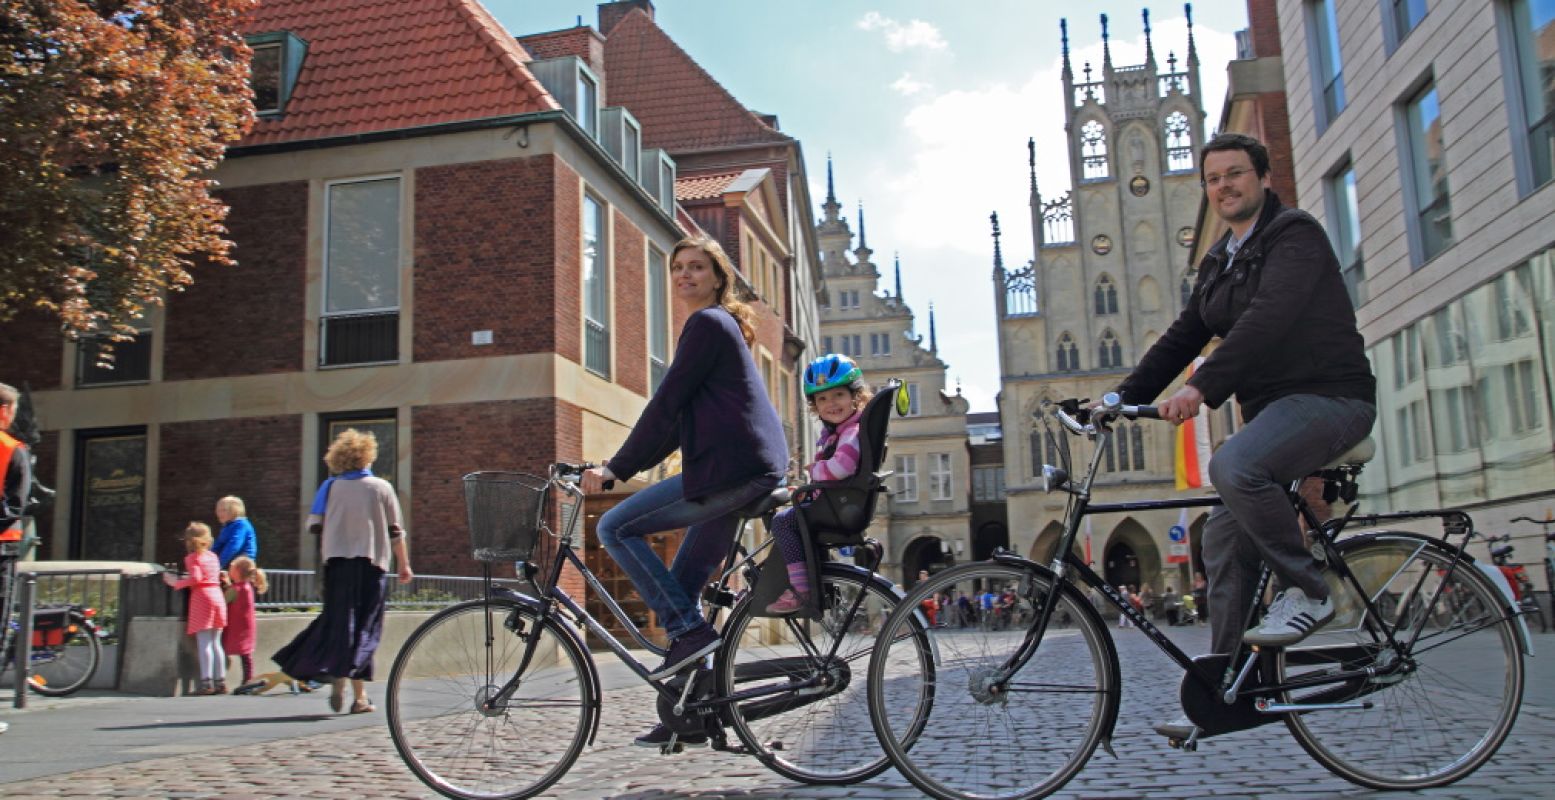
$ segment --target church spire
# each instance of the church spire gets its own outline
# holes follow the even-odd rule
[[[864,212],[861,200],[858,205],[859,245],[855,250],[855,254],[859,263],[864,264],[869,262],[869,258],[872,252],[867,245]]]
[[[838,213],[841,208],[835,197],[832,161],[831,153],[827,155],[827,195],[822,207],[824,214],[824,221],[828,223],[835,223],[839,221]]]
[[[1104,49],[1103,70],[1104,76],[1109,76],[1113,70],[1112,61],[1110,51],[1110,40],[1108,28],[1108,15],[1103,12],[1100,17],[1102,41]]]
[[[1060,21],[1061,35],[1062,63],[1062,77],[1067,81],[1072,81],[1073,77],[1070,60],[1069,42],[1067,32],[1067,20],[1062,17]]]
[[[1156,65],[1151,37],[1150,16],[1148,8],[1142,10],[1143,25],[1146,47],[1146,64],[1153,73]]]
[[[828,151],[827,162],[827,194],[826,203],[836,203],[834,185],[832,156]]]
[[[930,352],[937,354],[937,340],[933,302],[931,301],[929,305],[929,320]]]
[[[1002,255],[1000,245],[1000,232],[999,221],[997,212],[993,212],[990,216],[994,246],[994,265],[996,273],[1002,274],[1003,270]]]
[[[1028,137],[1028,158],[1030,191],[1034,202],[1039,196],[1037,177],[1035,167],[1035,160],[1036,162],[1034,137]]]
[[[898,303],[902,303],[902,284],[901,280],[899,252],[895,254],[895,293]]]
[[[1184,7],[1187,24],[1188,41],[1187,64],[1191,67],[1197,67],[1199,63],[1193,32],[1192,7],[1192,3],[1185,3]]]

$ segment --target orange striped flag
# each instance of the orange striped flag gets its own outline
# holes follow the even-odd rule
[[[1209,485],[1208,466],[1211,454],[1209,437],[1208,406],[1201,406],[1197,415],[1176,428],[1174,435],[1174,460],[1175,488],[1180,491],[1191,488],[1202,488]],[[1187,369],[1187,376],[1191,377],[1198,365],[1205,359],[1201,356],[1195,359]]]

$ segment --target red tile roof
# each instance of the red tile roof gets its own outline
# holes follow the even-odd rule
[[[556,109],[557,105],[525,66],[530,57],[476,0],[263,0],[241,27],[245,34],[288,31],[307,42],[307,54],[290,100],[281,117],[260,119],[238,146],[264,145],[377,132]]]
[[[744,173],[743,169],[737,171],[717,174],[690,176],[678,176],[675,185],[675,197],[678,202],[685,202],[710,199],[722,196],[729,186]]]
[[[683,50],[641,9],[632,9],[608,32],[605,43],[607,105],[627,107],[643,126],[643,146],[664,148],[672,153],[764,142],[788,142],[792,139],[769,126],[737,100]]]

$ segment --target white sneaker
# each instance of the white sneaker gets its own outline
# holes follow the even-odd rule
[[[1301,589],[1293,587],[1280,593],[1270,606],[1268,612],[1259,625],[1243,634],[1246,644],[1264,646],[1288,646],[1299,642],[1335,617],[1335,609],[1330,597],[1320,601],[1309,599]]]
[[[0,734],[5,733],[9,727],[8,723],[4,722],[0,722]]]

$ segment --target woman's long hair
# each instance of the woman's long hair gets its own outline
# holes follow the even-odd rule
[[[738,299],[735,287],[737,275],[728,256],[718,241],[704,234],[700,234],[681,239],[674,247],[670,257],[671,263],[681,250],[692,248],[700,249],[709,259],[719,280],[715,303],[725,309],[736,319],[747,345],[752,346],[755,340],[755,315],[750,306]]]

